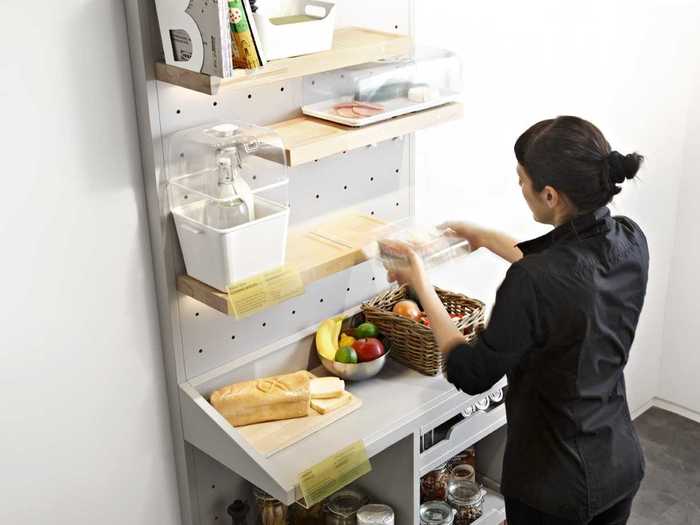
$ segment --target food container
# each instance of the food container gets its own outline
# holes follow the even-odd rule
[[[267,60],[272,60],[308,54],[328,50],[332,48],[335,24],[336,10],[334,3],[316,0],[293,0],[285,2],[285,13],[275,9],[261,8],[253,15]]]
[[[381,504],[370,504],[364,506],[357,511],[357,525],[394,525],[395,519],[394,511],[391,507]]]
[[[444,500],[446,499],[447,486],[449,479],[449,469],[447,463],[442,465],[424,475],[421,479],[420,488],[420,496],[421,502]]]
[[[479,399],[474,405],[474,407],[476,410],[484,412],[487,411],[490,406],[490,400],[488,396]]]
[[[454,525],[467,525],[477,520],[483,513],[483,501],[485,493],[481,486],[474,482],[463,480],[449,481],[447,492],[447,500],[451,507],[456,510]]]
[[[451,470],[460,465],[469,465],[476,470],[476,449],[473,447],[469,447],[452,458],[448,463],[448,465]]]
[[[257,514],[256,519],[256,525],[288,525],[288,507],[260,489],[255,486],[254,493]]]
[[[367,380],[379,374],[385,365],[391,349],[387,348],[385,353],[380,357],[372,361],[356,363],[342,363],[332,360],[327,359],[323,356],[319,354],[319,358],[324,368],[333,375],[345,380],[354,382]]]
[[[489,398],[491,402],[491,403],[496,404],[502,402],[504,398],[504,394],[503,389],[500,389],[500,388],[489,394]]]
[[[438,345],[430,328],[411,319],[399,316],[392,311],[395,304],[409,297],[409,289],[406,285],[396,288],[392,288],[362,305],[362,311],[367,321],[373,323],[391,344],[393,358],[409,367],[427,375],[434,376],[443,372],[446,360]],[[465,342],[472,340],[484,326],[485,311],[483,302],[462,295],[436,288],[437,293],[449,313],[456,316],[455,323],[457,327],[465,336]]]
[[[192,277],[222,291],[231,284],[283,265],[285,260],[289,216],[288,195],[288,180],[281,138],[271,130],[239,122],[209,124],[178,132],[168,137],[166,144],[166,166],[171,210],[173,215],[187,272]]]
[[[476,473],[474,468],[470,465],[466,464],[461,464],[453,467],[450,472],[449,477],[449,481],[469,481],[474,482]]]
[[[296,503],[289,508],[289,520],[291,525],[324,525],[325,522],[324,517],[324,508],[323,503],[319,503],[309,508],[308,509],[297,503]]]
[[[357,521],[357,511],[369,502],[367,496],[358,490],[353,488],[348,488],[340,491],[329,497],[325,505],[326,520],[325,521],[326,525],[356,525]]]
[[[453,524],[456,511],[443,501],[430,501],[422,504],[419,512],[421,525],[451,525]]]
[[[304,81],[304,100],[303,113],[311,116],[354,127],[364,126],[399,116],[439,106],[458,100],[462,87],[462,75],[461,64],[457,56],[449,51],[426,48],[420,48],[411,56],[397,57],[311,76]]]

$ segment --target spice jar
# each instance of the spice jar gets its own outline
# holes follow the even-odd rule
[[[325,511],[326,517],[325,521],[326,525],[356,525],[357,521],[357,511],[367,503],[368,498],[362,493],[355,489],[350,488],[341,490],[330,497],[327,501],[325,507]]]
[[[489,393],[489,398],[492,403],[496,404],[501,402],[504,398],[504,394],[503,389],[498,389],[490,394]]]
[[[487,411],[490,405],[490,400],[488,396],[485,396],[477,401],[474,405],[475,409],[478,411],[484,412]]]
[[[480,518],[483,512],[483,501],[485,492],[482,490],[481,486],[474,482],[463,480],[455,480],[448,483],[448,502],[456,511],[454,525],[467,525],[475,521]]]
[[[380,504],[371,504],[364,506],[357,511],[357,525],[394,525],[395,519],[394,512],[392,508],[386,505]]]
[[[448,465],[451,470],[458,465],[467,464],[476,469],[476,451],[474,447],[470,447],[455,456],[449,461]]]
[[[457,513],[449,505],[442,501],[431,501],[425,503],[420,506],[420,519],[421,525],[453,525],[455,513]]]
[[[451,471],[449,477],[449,481],[457,481],[462,480],[474,482],[475,480],[475,470],[471,465],[467,464],[461,464],[455,466]]]
[[[446,494],[447,484],[449,480],[449,471],[447,463],[446,463],[427,473],[421,479],[421,502],[434,501],[440,500],[444,501],[446,498]]]
[[[287,506],[260,489],[256,487],[254,493],[256,504],[257,514],[256,525],[288,525],[288,511]]]
[[[296,503],[289,508],[289,521],[291,525],[324,525],[323,503],[319,503],[307,509],[298,503]]]

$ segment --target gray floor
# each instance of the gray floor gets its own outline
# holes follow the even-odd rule
[[[700,525],[700,424],[660,409],[652,408],[637,419],[635,423],[644,451],[647,465],[645,478],[633,506],[633,513],[628,525]]]

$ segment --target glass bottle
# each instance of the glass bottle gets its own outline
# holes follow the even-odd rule
[[[214,199],[207,201],[205,209],[205,223],[213,228],[222,229],[228,229],[249,222],[249,211],[248,207],[235,189],[234,184],[235,177],[231,159],[222,156],[217,159],[218,174],[217,185],[213,193]]]

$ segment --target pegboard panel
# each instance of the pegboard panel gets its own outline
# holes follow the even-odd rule
[[[348,1],[339,0],[337,4],[338,11],[336,24],[340,27],[351,26],[361,26],[383,31],[404,34],[413,34],[412,20],[413,16],[413,0],[398,0]]]

